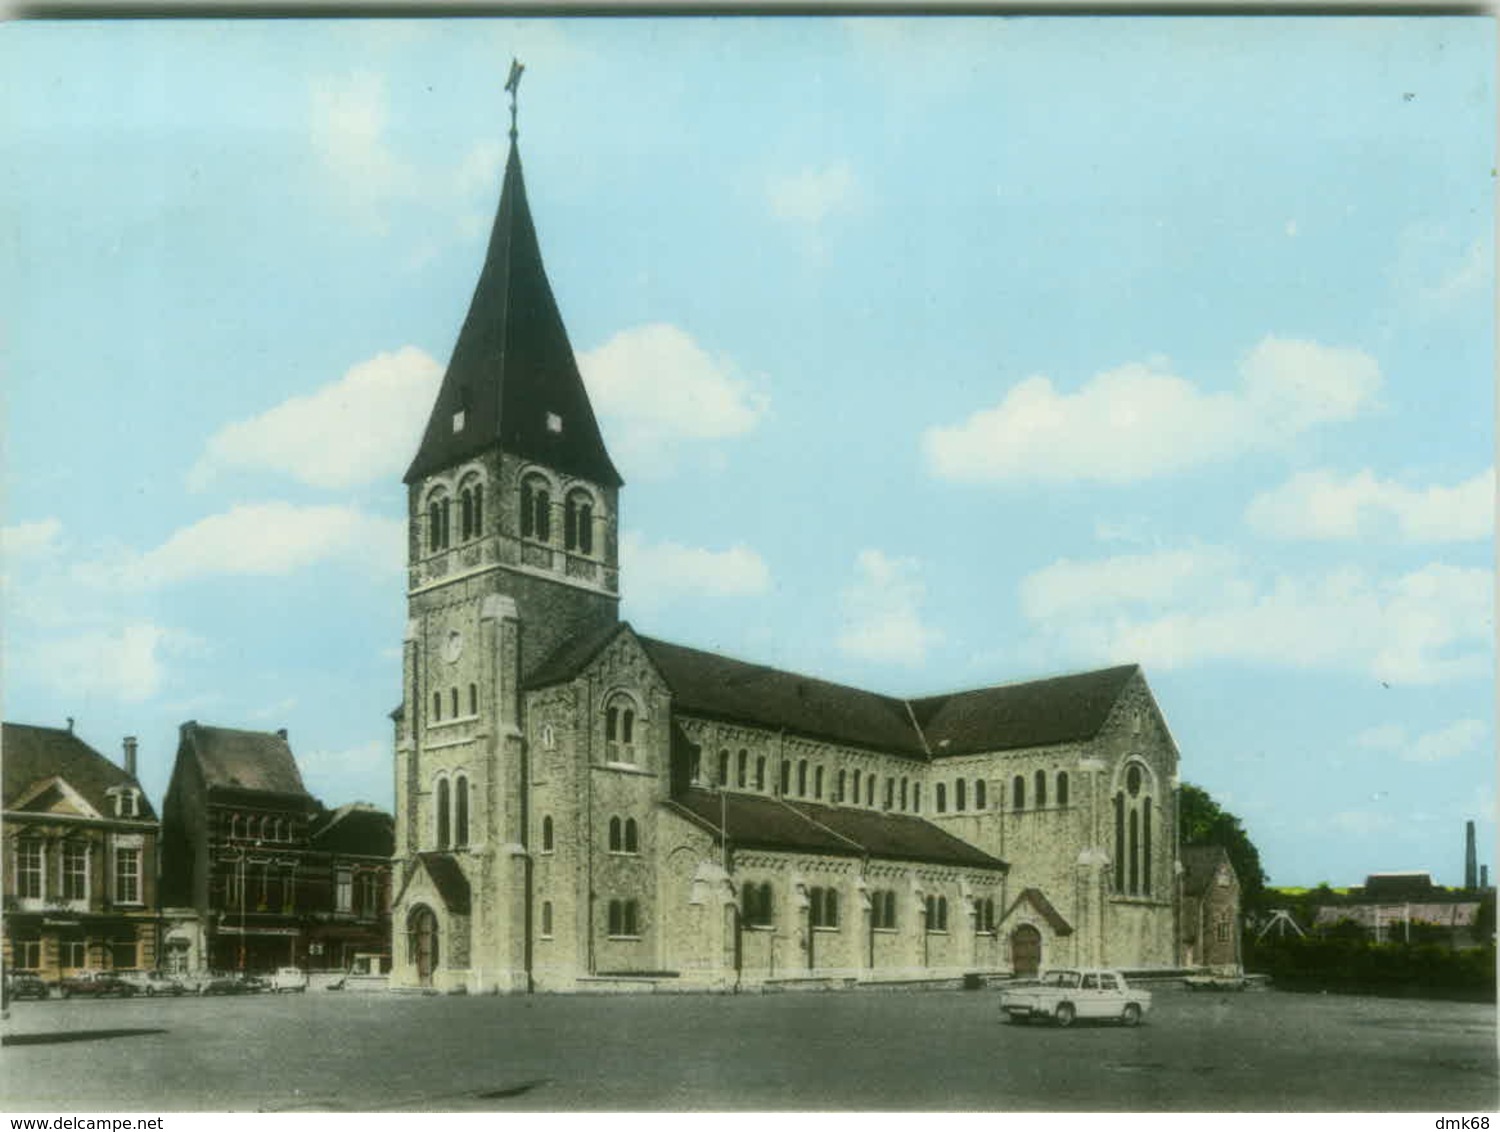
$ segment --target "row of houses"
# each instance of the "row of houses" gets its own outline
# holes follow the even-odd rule
[[[289,964],[315,970],[384,970],[389,964],[391,815],[361,802],[327,808],[307,791],[285,734],[206,727],[192,720],[181,727],[172,779],[159,817],[137,776],[138,742],[126,737],[120,762],[113,762],[74,733],[72,719],[66,729],[6,723],[0,733],[5,863],[3,926],[5,968],[35,971],[54,981],[82,969],[268,970]]]

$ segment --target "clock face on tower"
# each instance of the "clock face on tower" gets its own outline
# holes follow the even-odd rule
[[[463,636],[458,630],[454,629],[448,632],[442,647],[443,658],[450,663],[456,662],[461,655],[463,647]]]

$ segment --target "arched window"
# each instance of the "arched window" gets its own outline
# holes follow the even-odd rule
[[[821,800],[823,796],[824,784],[824,767],[820,765],[815,768],[814,775],[814,798]]]
[[[530,475],[523,480],[521,490],[521,533],[523,537],[535,539],[542,542],[550,542],[551,535],[550,528],[551,507],[550,492],[546,479],[539,475]]]
[[[695,785],[702,782],[702,758],[700,749],[695,748],[690,751],[689,758],[689,781]]]
[[[900,811],[905,812],[908,807],[908,779],[904,777],[900,781]]]
[[[478,689],[476,683],[470,683],[468,688],[469,698],[469,714],[477,716],[479,711],[478,702]]]
[[[913,784],[912,800],[914,813],[921,813],[921,808],[922,785],[919,781]]]
[[[1153,863],[1152,856],[1152,806],[1150,794],[1145,792],[1148,787],[1147,773],[1141,764],[1132,762],[1126,766],[1122,790],[1117,791],[1114,798],[1115,840],[1115,891],[1128,895],[1151,895]]]
[[[455,687],[451,689],[450,699],[451,709],[451,715],[456,718],[459,714],[459,690]]]
[[[608,925],[609,935],[613,937],[632,938],[638,936],[638,903],[634,900],[612,900],[609,905],[608,916]]]
[[[748,782],[748,751],[742,748],[737,752],[736,771],[736,782],[738,787],[745,788]]]
[[[873,772],[866,776],[866,795],[865,804],[873,808],[875,804],[876,776]]]
[[[1063,808],[1069,804],[1069,779],[1066,771],[1058,771],[1056,778],[1056,805]]]
[[[814,887],[809,892],[809,925],[814,928],[837,929],[839,925],[839,915],[838,892],[833,888]]]
[[[718,758],[718,767],[717,784],[721,787],[729,786],[730,764],[730,755],[728,749],[721,749]]]
[[[845,800],[847,781],[847,773],[845,769],[840,769],[837,774],[835,785],[835,790],[833,801],[837,803],[841,803]]]
[[[926,931],[931,932],[946,932],[948,927],[947,920],[947,913],[948,909],[946,897],[929,895],[926,899]]]
[[[893,930],[897,927],[896,912],[896,892],[889,890],[881,890],[870,893],[871,927],[878,930]]]
[[[576,489],[567,494],[565,505],[565,547],[568,551],[588,555],[593,553],[593,498],[584,490]]]
[[[782,760],[780,767],[780,792],[782,796],[786,796],[790,794],[791,772],[791,764],[790,760]]]
[[[741,895],[741,915],[743,925],[751,927],[771,927],[774,922],[774,915],[772,885],[768,882],[756,883],[752,881],[743,885]]]
[[[446,778],[442,778],[437,781],[436,792],[436,832],[438,849],[448,849],[450,841],[450,784]]]
[[[955,810],[959,812],[965,811],[967,807],[966,786],[966,780],[960,778],[955,781],[955,791],[954,796]]]
[[[541,911],[541,935],[544,937],[551,937],[553,933],[553,907],[551,901],[543,901]]]
[[[861,772],[858,768],[853,771],[852,784],[852,799],[853,804],[858,805],[861,799]]]
[[[607,702],[605,717],[606,761],[632,764],[636,762],[634,747],[636,714],[633,701],[625,694],[616,694]]]
[[[1025,777],[1017,774],[1012,781],[1012,808],[1017,812],[1025,809]]]
[[[986,933],[992,933],[996,930],[995,909],[995,903],[993,899],[988,897],[976,902],[976,912],[975,923],[977,932]]]
[[[238,838],[242,835],[240,827],[241,819],[240,815],[236,813],[231,815],[229,819],[228,834],[229,838],[234,839]]]
[[[634,818],[627,818],[624,827],[624,852],[629,853],[639,853],[639,834],[637,822]]]
[[[442,698],[440,690],[433,693],[433,710],[432,714],[434,722],[441,721],[442,717]]]
[[[460,493],[460,516],[461,540],[466,541],[473,537],[474,530],[473,519],[473,502],[472,495],[468,488],[464,488]]]
[[[946,812],[946,785],[940,782],[935,785],[935,802],[936,812],[941,814]]]
[[[806,797],[808,788],[808,765],[806,759],[799,761],[797,768],[797,793],[799,797]]]
[[[895,782],[894,778],[888,776],[885,781],[884,802],[884,809],[888,811],[894,809],[895,797]]]
[[[548,815],[543,817],[541,829],[542,852],[552,852],[554,848],[554,828],[552,816]]]
[[[467,776],[459,775],[454,780],[455,837],[454,842],[456,848],[467,848],[469,837],[469,795]]]
[[[473,508],[473,526],[475,538],[484,534],[483,513],[483,484],[475,484],[472,490]]]
[[[757,756],[756,762],[755,779],[755,789],[763,792],[766,788],[766,756]]]
[[[446,549],[450,544],[450,516],[451,510],[450,501],[445,495],[435,494],[430,498],[427,510],[428,540],[429,553]]]
[[[611,817],[608,828],[608,847],[611,852],[623,852],[623,827],[620,817]]]
[[[974,808],[981,811],[987,808],[987,784],[985,779],[980,778],[975,780],[974,789]]]

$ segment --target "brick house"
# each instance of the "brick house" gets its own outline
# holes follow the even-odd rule
[[[1168,968],[1178,962],[1177,748],[1139,667],[1127,666],[922,698],[889,697],[657,640],[618,620],[620,477],[607,452],[541,260],[514,133],[484,268],[407,476],[409,553],[402,699],[395,720],[396,869],[392,916],[394,985],[477,991],[573,990],[607,981],[724,987],[793,978],[860,981],[1022,971],[1062,963]]]
[[[361,956],[384,956],[388,934],[390,815],[358,804],[327,811],[306,789],[285,732],[260,732],[209,726],[191,720],[181,726],[177,756],[163,808],[161,884],[166,965],[182,971],[221,970],[269,971],[288,964],[312,969],[345,968]]]
[[[136,776],[137,740],[124,739],[122,766],[109,760],[73,733],[71,719],[66,730],[5,722],[0,733],[0,758],[3,762],[4,906],[4,962],[7,969],[33,970],[51,982],[82,969],[148,968],[155,965],[157,936],[157,820]]]

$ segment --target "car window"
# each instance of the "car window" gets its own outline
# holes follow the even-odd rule
[[[1108,991],[1115,991],[1119,989],[1117,983],[1116,977],[1111,974],[1104,974],[1100,976],[1101,988]]]
[[[1098,976],[1093,974],[1084,975],[1082,988],[1086,990],[1095,990],[1099,989],[1099,983]]]

